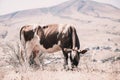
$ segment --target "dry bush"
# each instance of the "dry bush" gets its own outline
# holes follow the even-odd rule
[[[21,65],[22,65],[21,59],[20,46],[18,42],[14,43],[16,44],[8,43],[6,43],[6,46],[8,50],[7,50],[9,53],[9,59],[8,63],[13,66],[16,67],[20,66]]]
[[[14,70],[21,71],[25,71],[25,72],[29,70],[33,69],[37,70],[35,69],[41,68],[41,64],[40,67],[36,67],[36,65],[32,65],[30,66],[28,65],[30,64],[25,61],[23,61],[23,55],[21,53],[21,46],[19,42],[14,43],[16,42],[13,43],[6,43],[6,50],[7,48],[6,52],[7,52],[9,56],[9,60],[6,62],[10,63],[8,64],[11,65],[16,69]],[[45,56],[43,55],[41,55],[39,59],[42,65],[44,65],[43,62],[42,62]],[[26,56],[25,54],[24,57]],[[43,66],[42,67],[43,69]]]

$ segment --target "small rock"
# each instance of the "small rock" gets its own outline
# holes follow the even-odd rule
[[[110,37],[109,39],[108,37],[108,41],[111,41]]]
[[[113,51],[116,52],[120,52],[120,49],[117,48]]]
[[[96,47],[91,48],[94,50],[99,50],[101,48],[98,46]]]
[[[8,33],[8,31],[3,31],[1,32],[0,33],[0,38],[4,39],[7,35]]]
[[[116,44],[115,42],[115,46],[118,46],[117,42]]]
[[[120,57],[117,57],[116,60],[120,60]]]
[[[91,60],[94,62],[97,62],[97,60],[95,59]]]
[[[107,46],[103,46],[103,49],[108,50],[113,49],[111,47]]]

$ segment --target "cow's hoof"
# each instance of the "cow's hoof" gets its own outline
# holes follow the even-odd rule
[[[78,71],[79,73],[80,69],[76,67],[75,67],[70,70],[74,71]]]
[[[65,67],[64,65],[64,70],[67,71],[69,70],[69,66],[67,64]]]
[[[39,65],[35,64],[31,66],[33,69],[37,70],[41,67]]]

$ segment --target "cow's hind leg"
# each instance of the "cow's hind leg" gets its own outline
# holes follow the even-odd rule
[[[28,49],[26,49],[26,53],[25,57],[26,55],[26,60],[25,61],[26,67],[29,67],[30,65],[30,60],[32,53],[32,51]]]
[[[39,68],[40,66],[39,55],[39,51],[33,51],[33,57],[30,62],[31,62],[32,66],[35,68]]]
[[[35,63],[34,59],[36,56],[33,52],[31,56],[30,55],[30,59],[29,63],[30,65],[34,65]]]

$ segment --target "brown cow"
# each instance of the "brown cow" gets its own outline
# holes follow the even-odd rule
[[[31,28],[31,26],[25,26],[21,28],[20,35],[20,39],[24,47],[26,46],[26,50],[27,58],[30,58],[31,54],[32,53],[36,55],[36,52],[37,54],[40,53],[46,52],[50,53],[55,52],[61,50],[62,50],[64,57],[64,68],[67,69],[68,67],[68,53],[70,53],[70,57],[72,68],[77,67],[79,62],[80,57],[80,53],[83,54],[88,50],[79,51],[81,50],[79,50],[80,46],[79,40],[77,35],[76,30],[73,26],[66,24],[50,24],[52,25],[40,26],[39,26],[34,29]],[[36,50],[34,47],[36,46],[37,44],[37,52]],[[34,60],[35,56],[33,59]]]

